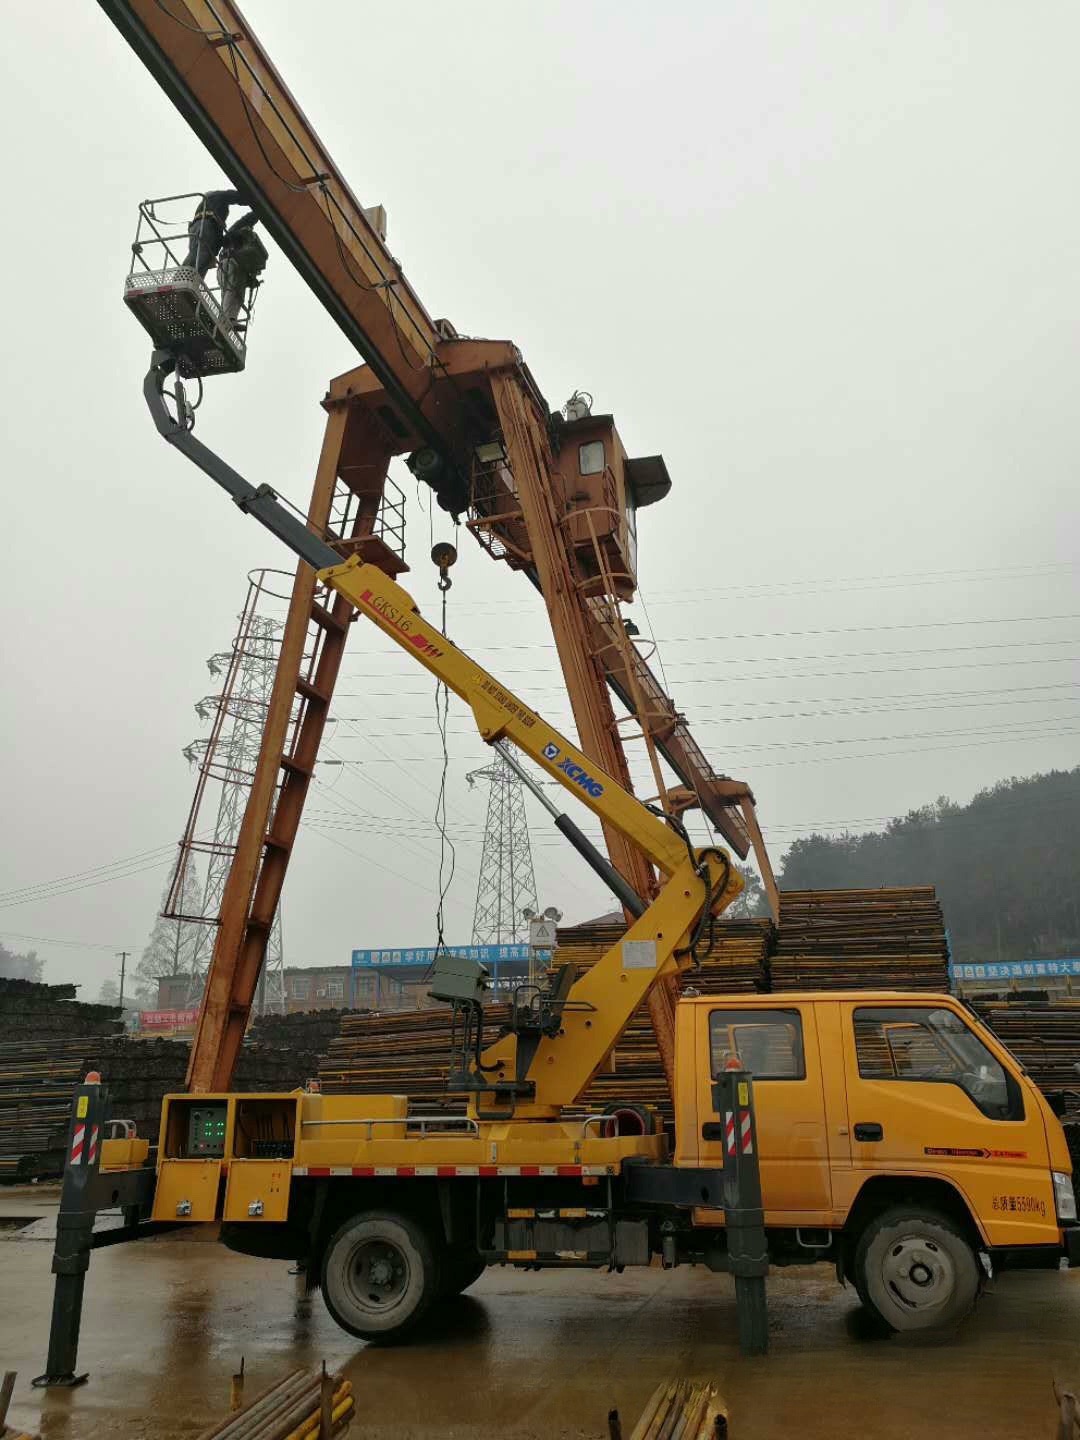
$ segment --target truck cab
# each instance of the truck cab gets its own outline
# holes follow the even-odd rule
[[[1068,1149],[1062,1127],[1045,1099],[1007,1048],[957,1000],[945,994],[853,991],[685,998],[677,1009],[676,1166],[723,1165],[724,1138],[713,1101],[713,1081],[733,1055],[754,1077],[758,1155],[765,1222],[773,1264],[829,1258],[893,1328],[921,1328],[966,1310],[982,1281],[979,1265],[1057,1265],[1064,1251],[1072,1261],[1080,1251]],[[723,1211],[698,1208],[693,1215],[697,1230],[723,1225]]]

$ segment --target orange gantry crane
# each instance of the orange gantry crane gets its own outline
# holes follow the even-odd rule
[[[258,216],[366,363],[333,380],[323,401],[328,419],[306,520],[342,556],[375,561],[392,574],[407,568],[383,516],[388,466],[400,454],[433,490],[441,507],[465,521],[486,552],[525,574],[544,596],[582,750],[627,789],[626,718],[649,757],[659,805],[676,814],[696,805],[741,859],[753,849],[774,917],[778,894],[748,785],[715,773],[629,634],[620,609],[636,588],[636,511],[666,496],[671,484],[662,456],[627,457],[611,415],[596,415],[576,396],[563,414],[553,413],[513,343],[461,336],[447,320],[433,320],[386,245],[384,214],[358,202],[236,5],[229,0],[98,0],[232,181],[248,193]],[[194,1092],[229,1088],[326,723],[353,610],[347,599],[318,585],[314,570],[302,561],[297,567],[259,759],[224,894],[214,951],[187,1079]],[[607,823],[603,834],[613,867],[646,901],[656,894],[656,872],[643,850]],[[669,1085],[673,1066],[674,981],[653,988],[648,1004]],[[681,783],[666,784],[661,759]],[[628,713],[619,719],[612,696]]]

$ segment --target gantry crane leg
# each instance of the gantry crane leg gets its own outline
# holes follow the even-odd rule
[[[531,548],[532,558],[548,612],[582,750],[632,794],[633,787],[604,671],[594,651],[589,614],[577,586],[564,528],[559,526],[553,500],[560,484],[551,460],[546,428],[512,370],[491,376],[491,389]],[[648,1008],[669,1090],[674,1080],[674,1031],[678,981],[673,975],[656,984],[648,998]],[[604,839],[611,862],[645,902],[656,894],[656,876],[643,852],[613,826],[603,824]]]
[[[189,1060],[187,1088],[198,1093],[229,1089],[266,954],[267,943],[311,780],[353,612],[345,598],[334,594],[325,606],[317,599],[315,570],[302,561],[297,567],[258,760],[224,892],[218,929],[201,1012]],[[355,552],[376,553],[391,569],[402,570],[372,535],[392,447],[369,418],[343,404],[331,403],[308,515],[308,528],[329,538],[344,559]],[[334,499],[345,487],[356,500],[344,538],[332,534]]]

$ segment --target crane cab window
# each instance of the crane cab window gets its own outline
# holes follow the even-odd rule
[[[712,1074],[716,1079],[730,1056],[735,1055],[756,1080],[798,1080],[806,1077],[801,1016],[797,1010],[756,1010],[730,1009],[711,1011],[710,1016],[710,1047]]]
[[[973,1030],[954,1011],[930,1007],[859,1007],[853,1013],[855,1043],[860,1077],[867,1079],[893,1081],[898,1080],[954,1084],[961,1088],[983,1114],[992,1119],[1022,1119],[1024,1111],[1020,1088]]]
[[[583,476],[603,473],[605,466],[605,453],[603,441],[593,441],[579,446],[579,473]]]

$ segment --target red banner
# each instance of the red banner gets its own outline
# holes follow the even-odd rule
[[[139,1029],[143,1031],[170,1030],[193,1027],[197,1021],[199,1013],[197,1009],[167,1009],[163,1010],[139,1010]]]

